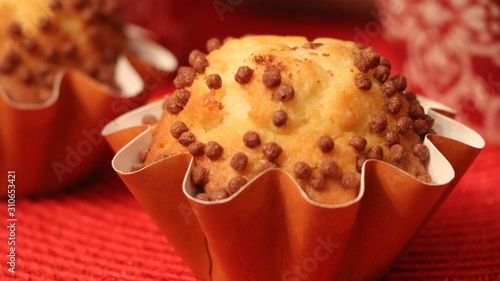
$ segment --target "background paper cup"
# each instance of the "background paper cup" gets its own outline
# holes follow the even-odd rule
[[[340,205],[320,204],[310,200],[290,175],[279,169],[268,170],[252,180],[247,185],[227,199],[215,202],[201,201],[193,198],[194,188],[188,178],[194,161],[189,154],[180,154],[149,165],[138,171],[130,172],[130,167],[139,160],[139,151],[150,145],[152,138],[149,126],[141,126],[140,121],[144,114],[162,115],[162,101],[147,105],[123,115],[104,128],[103,134],[117,153],[112,162],[113,167],[141,205],[185,262],[202,280],[222,281],[242,280],[377,280],[382,277],[413,236],[430,217],[451,191],[485,144],[481,137],[469,128],[438,112],[445,112],[449,115],[453,115],[447,107],[427,99],[421,98],[421,103],[435,120],[435,129],[439,135],[427,135],[424,142],[430,149],[430,158],[426,166],[434,181],[430,184],[423,183],[405,172],[384,162],[373,160],[365,162],[362,169],[361,188],[356,200]]]
[[[123,91],[115,92],[84,73],[71,69],[58,73],[51,98],[42,104],[28,105],[12,101],[0,84],[0,111],[3,115],[0,119],[0,169],[4,171],[16,171],[16,195],[23,195],[50,192],[86,179],[104,163],[100,160],[106,147],[99,131],[110,121],[124,113],[143,104],[149,92],[166,81],[168,74],[176,69],[177,61],[169,51],[142,37],[143,31],[133,26],[127,26],[127,33],[129,40],[130,54],[119,58],[116,66],[115,79]],[[7,195],[7,185],[1,185],[0,195]]]

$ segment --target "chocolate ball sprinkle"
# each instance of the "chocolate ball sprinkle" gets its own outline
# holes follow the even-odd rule
[[[423,144],[415,144],[412,149],[413,150],[413,154],[420,158],[421,161],[425,161],[429,158],[430,152],[427,146]]]
[[[134,163],[131,167],[130,172],[134,172],[139,170],[143,168],[143,163],[141,163],[137,162],[139,163]]]
[[[164,109],[169,113],[175,115],[179,114],[184,108],[184,106],[176,99],[171,97],[167,99],[166,98],[164,105]]]
[[[397,93],[397,86],[394,80],[389,78],[389,79],[384,82],[381,87],[382,92],[389,98],[393,96]]]
[[[85,72],[90,76],[93,77],[97,77],[99,70],[94,62],[93,62],[89,60],[84,60],[82,63],[82,67]],[[54,52],[51,51],[52,47],[49,47],[49,50],[44,50],[45,55],[44,55],[49,62],[55,62],[57,58],[57,56],[55,55],[57,51],[53,48]]]
[[[386,106],[387,112],[391,114],[396,114],[400,112],[403,107],[403,103],[401,99],[401,98],[396,95],[392,97],[387,101]]]
[[[414,92],[408,91],[404,93],[406,100],[410,102],[413,101],[417,100],[416,94]]]
[[[392,161],[399,162],[403,161],[407,156],[407,153],[403,146],[399,144],[394,144],[390,149],[390,154],[391,152],[390,158]]]
[[[238,191],[248,182],[246,178],[239,176],[238,176],[229,181],[228,186],[228,191],[232,194],[236,193]]]
[[[366,156],[368,159],[372,159],[383,160],[383,149],[381,146],[377,145],[370,147],[370,148],[367,153]]]
[[[387,119],[384,115],[380,114],[376,114],[371,118],[370,123],[371,129],[375,132],[381,132],[385,130],[387,126]]]
[[[59,0],[52,0],[49,4],[49,8],[53,11],[57,11],[61,10],[62,6],[62,5]]]
[[[180,89],[191,86],[195,79],[197,74],[194,68],[186,66],[183,66],[179,67],[178,73],[173,82],[175,87],[178,89]]]
[[[211,201],[211,199],[209,195],[207,193],[203,192],[204,193],[199,193],[194,197],[197,199],[203,201]]]
[[[373,73],[373,75],[378,81],[382,83],[386,81],[389,78],[390,74],[390,69],[387,67],[383,65],[380,65],[376,67]]]
[[[277,86],[280,85],[281,81],[281,75],[279,70],[272,68],[270,68],[266,70],[263,75],[263,84],[268,88],[272,88]]]
[[[274,93],[274,98],[280,101],[285,102],[292,100],[295,94],[294,88],[291,85],[287,84],[282,84],[278,86]]]
[[[1,61],[0,64],[0,73],[7,74],[11,74],[13,71],[15,66],[13,64],[3,61]]]
[[[361,154],[356,156],[356,171],[359,173],[363,172],[362,171],[362,167],[364,163],[368,158],[364,155]]]
[[[388,70],[390,70],[392,66],[390,61],[386,58],[384,57],[380,57],[380,60],[379,65],[382,65],[388,68],[390,69]]]
[[[157,119],[155,116],[148,114],[146,115],[144,115],[141,121],[143,125],[152,125],[156,124],[158,120]]]
[[[248,162],[248,157],[242,152],[236,152],[238,153],[234,154],[231,160],[231,167],[235,170],[240,172],[244,170],[247,166]]]
[[[13,37],[14,38],[21,37],[23,36],[23,32],[20,24],[16,22],[12,22],[8,27],[8,32],[9,36]]]
[[[365,138],[360,136],[356,136],[352,138],[349,140],[348,145],[353,147],[354,148],[359,151],[363,151],[365,148],[367,144],[367,142]]]
[[[47,47],[42,50],[42,55],[46,61],[51,62],[55,62],[59,60],[59,55],[57,49],[54,47]],[[92,72],[94,72],[98,69],[95,68],[88,72],[91,76],[94,76]],[[90,67],[89,68],[90,70]]]
[[[21,45],[30,53],[34,52],[37,48],[38,47],[38,43],[32,38],[27,38],[23,40],[22,39]]]
[[[179,104],[184,107],[188,102],[191,96],[191,92],[189,90],[183,89],[179,89],[181,90],[177,90],[175,94],[175,98],[178,104]]]
[[[318,137],[317,145],[322,152],[326,153],[331,152],[334,148],[334,143],[333,139],[330,136],[324,135],[319,138]]]
[[[155,157],[154,162],[157,162],[167,158],[171,156],[170,155],[166,153],[162,154],[161,154]]]
[[[204,155],[205,144],[204,143],[195,141],[188,146],[188,151],[191,155],[195,157],[199,157]]]
[[[104,68],[103,70],[102,68],[98,75],[97,79],[102,82],[105,83],[113,83],[114,81],[114,74],[113,69],[109,68]],[[111,85],[110,87],[112,87]]]
[[[176,139],[180,139],[179,138],[182,134],[183,133],[189,131],[188,127],[187,126],[184,122],[180,121],[175,121],[171,127],[170,130],[171,135]]]
[[[431,176],[428,173],[424,172],[417,176],[417,180],[418,179],[423,182],[428,183],[430,183],[432,180]]]
[[[230,196],[229,192],[225,189],[224,188],[220,188],[213,191],[210,195],[211,200],[213,201],[217,201],[225,199],[229,197]]]
[[[91,42],[97,45],[99,45],[101,44],[103,40],[101,30],[97,25],[93,26],[90,26],[86,29],[88,29],[88,36]]]
[[[294,172],[297,178],[302,179],[304,179],[310,177],[312,172],[311,168],[307,163],[303,162],[299,162],[295,164],[294,168]]]
[[[243,139],[245,146],[249,148],[255,148],[261,145],[261,140],[259,134],[253,131],[249,131],[244,134]]]
[[[220,48],[222,44],[220,40],[221,39],[216,38],[212,38],[208,40],[206,44],[206,49],[208,53],[212,53],[211,52],[216,50]]]
[[[432,117],[428,115],[425,115],[424,121],[425,120],[427,122],[428,128],[432,128],[435,122],[435,119]]]
[[[386,133],[384,141],[384,145],[388,147],[390,147],[396,144],[399,144],[400,142],[400,138],[399,134],[393,131],[390,131]]]
[[[367,48],[362,50],[360,55],[355,59],[354,64],[359,70],[365,73],[369,70],[378,66],[380,61],[380,55],[372,48]]]
[[[52,88],[54,84],[55,80],[55,74],[52,73],[42,77],[42,83],[44,87],[48,88]]]
[[[117,60],[119,53],[114,48],[110,47],[103,47],[100,53],[100,55],[104,63],[108,63],[109,64],[114,62]]]
[[[19,71],[19,77],[22,82],[26,85],[30,85],[34,84],[35,80],[35,77],[32,72],[28,69],[23,67]]]
[[[203,73],[208,66],[209,66],[209,62],[206,58],[206,54],[198,50],[193,50],[190,54],[188,59],[190,64],[197,73]]]
[[[38,20],[38,27],[41,31],[46,32],[50,30],[52,26],[52,22],[49,17],[40,17]]]
[[[407,117],[402,117],[398,119],[397,124],[397,129],[396,129],[398,134],[406,134],[412,130],[414,122],[409,118]]]
[[[362,90],[366,91],[371,89],[372,85],[372,83],[370,79],[366,74],[362,73],[357,73],[354,77],[354,83],[356,87]]]
[[[278,110],[273,113],[272,121],[275,126],[280,127],[285,125],[288,119],[288,117],[287,113],[283,110]]]
[[[371,68],[368,67],[368,63],[367,60],[363,57],[365,56],[360,55],[359,56],[355,58],[353,65],[359,70],[365,73]]]
[[[266,163],[263,168],[263,171],[270,169],[278,168],[280,167],[279,164],[273,161],[269,161],[271,162],[266,162]]]
[[[179,143],[184,146],[188,146],[191,144],[196,141],[196,139],[195,135],[191,132],[187,131],[187,132],[182,133],[178,139]]]
[[[87,24],[93,24],[97,22],[100,19],[101,15],[96,9],[92,8],[87,8],[89,9],[85,9],[81,14],[83,21]]]
[[[425,113],[425,109],[417,102],[413,102],[411,103],[410,104],[409,115],[411,116],[413,120],[420,119],[424,119],[426,114]]]
[[[236,82],[240,84],[245,84],[249,82],[253,75],[254,71],[254,70],[247,66],[242,66],[240,67],[239,67],[234,77]]]
[[[18,54],[13,50],[9,50],[11,51],[8,51],[4,59],[0,64],[0,72],[1,72],[5,74],[10,74],[20,62],[20,58]]]
[[[40,64],[42,65],[39,65],[37,70],[36,72],[38,76],[43,77],[44,77],[52,73],[53,71],[50,66],[44,64]]]
[[[13,65],[17,65],[21,61],[21,57],[19,57],[19,56],[14,50],[10,50],[9,52],[8,50],[6,57],[5,55],[4,61]]]
[[[192,182],[196,185],[203,186],[209,181],[209,171],[203,167],[197,166],[198,167],[194,167],[191,172],[191,178]]]
[[[145,161],[150,150],[150,149],[151,148],[147,147],[139,151],[139,157],[142,162],[144,162]]]
[[[326,185],[326,178],[322,174],[316,173],[312,175],[310,183],[312,187],[316,190],[321,190],[325,189]]]
[[[394,80],[397,87],[397,92],[402,92],[406,89],[407,85],[407,80],[405,76],[399,75],[395,75],[390,78]]]
[[[221,147],[219,143],[213,141],[209,141],[205,147],[205,155],[211,160],[216,160],[222,156],[223,150],[222,145]]]
[[[360,179],[359,178],[356,174],[352,173],[346,173],[342,175],[340,181],[341,185],[345,188],[354,188],[359,187],[360,183]]]
[[[277,143],[273,142],[268,142],[263,148],[263,152],[269,161],[273,161],[277,159],[281,154],[282,153],[282,149]]]
[[[339,166],[338,165],[334,160],[328,159],[327,160],[323,160],[318,166],[319,173],[328,178],[332,178],[336,176],[339,170]]]
[[[418,119],[414,121],[414,123],[413,130],[419,135],[423,135],[427,133],[429,128],[428,127],[426,120],[420,119]]]
[[[370,69],[374,68],[378,66],[380,62],[380,55],[371,47],[370,47],[363,49],[361,52],[362,56],[365,58],[367,65],[368,69]]]
[[[211,74],[207,76],[206,83],[209,89],[216,90],[221,88],[222,86],[222,80],[219,74]]]
[[[83,9],[86,5],[87,4],[87,0],[74,0],[72,1],[73,7],[74,9],[79,10]]]

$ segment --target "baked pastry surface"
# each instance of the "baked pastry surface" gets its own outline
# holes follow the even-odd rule
[[[190,67],[181,67],[174,83],[178,89],[166,99],[164,114],[154,127],[154,139],[151,147],[141,152],[142,163],[135,165],[134,170],[174,154],[191,153],[195,158],[195,168],[191,177],[199,187],[198,199],[215,200],[224,198],[237,191],[242,185],[269,168],[281,168],[293,176],[311,199],[318,202],[332,204],[345,203],[355,198],[359,192],[361,164],[367,159],[380,159],[396,166],[425,181],[431,181],[424,167],[429,151],[422,143],[422,137],[431,130],[433,120],[424,113],[413,93],[405,91],[407,79],[398,75],[390,76],[390,63],[371,48],[361,48],[355,43],[321,37],[310,42],[304,37],[247,36],[239,39],[228,39],[223,43],[213,38],[207,45],[209,55],[197,50],[190,53]]]

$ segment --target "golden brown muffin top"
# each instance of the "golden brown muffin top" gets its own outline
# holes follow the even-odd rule
[[[192,179],[200,191],[198,198],[212,200],[224,198],[237,191],[242,185],[269,168],[281,168],[293,176],[311,199],[318,202],[334,204],[347,202],[355,198],[359,191],[361,166],[366,159],[379,159],[394,165],[424,180],[429,180],[424,164],[428,156],[428,149],[422,145],[422,138],[432,126],[432,119],[425,114],[412,93],[405,93],[406,79],[400,75],[390,76],[390,63],[371,48],[361,48],[355,43],[321,37],[311,42],[303,37],[247,36],[242,38],[226,40],[222,45],[216,39],[207,43],[209,55],[195,49],[190,56],[190,67],[181,67],[174,82],[178,90],[165,101],[165,112],[154,129],[154,139],[150,148],[141,153],[146,165],[172,154],[191,153],[196,161]],[[138,163],[134,169],[144,166]]]

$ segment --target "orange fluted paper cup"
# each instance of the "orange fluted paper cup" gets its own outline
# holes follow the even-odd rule
[[[128,26],[127,31],[130,54],[120,57],[117,62],[115,79],[123,91],[116,92],[83,73],[72,69],[59,73],[55,82],[51,98],[42,104],[31,105],[13,102],[0,84],[0,154],[0,170],[15,172],[16,195],[37,194],[53,191],[85,179],[99,167],[101,157],[105,147],[100,131],[109,121],[126,112],[143,104],[149,92],[166,80],[168,74],[176,69],[177,62],[174,56],[167,50],[152,42],[145,39],[143,31],[133,26]],[[7,185],[1,185],[0,195],[7,195]]]
[[[412,176],[384,162],[369,159],[363,166],[360,192],[355,200],[341,205],[320,204],[310,200],[291,176],[280,169],[267,170],[230,197],[216,202],[201,201],[194,198],[195,191],[189,176],[193,161],[191,155],[181,154],[159,161],[134,172],[129,172],[132,165],[139,161],[139,151],[150,145],[152,138],[151,130],[146,126],[141,126],[140,120],[144,114],[162,115],[162,101],[139,108],[120,117],[106,126],[102,133],[117,153],[112,163],[115,170],[139,202],[187,265],[203,280],[219,281],[246,280],[361,280],[377,280],[385,274],[413,236],[436,210],[460,179],[485,144],[483,139],[475,132],[445,115],[453,115],[449,108],[424,98],[419,98],[427,113],[434,118],[437,135],[427,135],[424,142],[430,149],[430,159],[426,167],[434,180],[430,185],[417,180]]]

